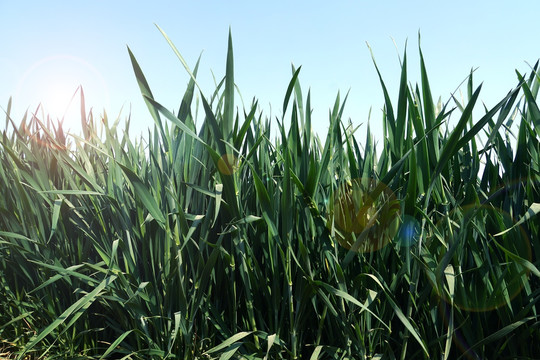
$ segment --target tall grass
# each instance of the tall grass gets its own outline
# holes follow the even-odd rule
[[[365,139],[357,138],[354,127],[341,121],[345,102],[339,95],[329,113],[329,129],[323,141],[312,133],[311,95],[302,93],[298,69],[293,68],[274,139],[270,120],[260,112],[256,101],[241,110],[235,102],[233,51],[230,33],[225,76],[210,97],[197,91],[198,60],[192,71],[164,32],[163,34],[191,78],[176,114],[163,107],[154,97],[133,52],[128,51],[135,75],[155,126],[148,136],[133,140],[128,135],[129,124],[86,112],[82,89],[80,93],[82,135],[64,134],[62,127],[31,114],[16,125],[7,107],[6,128],[0,139],[0,330],[1,348],[21,358],[74,358],[289,359],[530,358],[540,355],[539,281],[540,250],[538,216],[540,209],[540,112],[536,101],[540,82],[537,63],[528,76],[517,74],[516,87],[477,120],[473,119],[481,92],[469,75],[465,102],[453,97],[444,104],[434,104],[423,56],[420,51],[421,83],[412,86],[407,76],[407,55],[403,54],[399,92],[394,103],[379,72],[384,99],[382,152],[377,154],[369,128]]]

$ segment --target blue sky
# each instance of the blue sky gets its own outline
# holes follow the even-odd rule
[[[518,82],[514,70],[529,72],[528,62],[532,65],[540,56],[538,41],[540,31],[535,18],[540,11],[540,3],[535,1],[423,1],[388,1],[384,2],[350,1],[297,1],[293,2],[203,1],[50,1],[0,1],[0,106],[3,114],[11,95],[13,99],[12,117],[19,122],[25,110],[34,111],[41,100],[46,111],[60,117],[79,83],[84,87],[87,105],[98,116],[106,110],[110,118],[116,118],[123,106],[121,117],[126,118],[131,111],[131,135],[137,135],[153,125],[136,83],[126,46],[131,48],[143,70],[157,100],[170,109],[177,109],[189,77],[154,24],[158,24],[169,36],[192,67],[202,51],[199,81],[206,95],[213,90],[212,71],[218,80],[224,75],[228,30],[232,29],[235,60],[235,80],[247,105],[256,96],[264,113],[280,117],[283,99],[291,74],[291,63],[301,67],[300,80],[304,92],[311,88],[315,131],[323,138],[327,130],[328,110],[333,104],[338,90],[343,95],[350,90],[344,117],[365,129],[371,107],[371,122],[376,138],[380,138],[381,111],[384,99],[366,42],[370,44],[392,98],[396,99],[400,68],[398,53],[402,55],[407,38],[409,82],[419,82],[418,31],[434,96],[445,101],[472,69],[476,67],[475,84],[484,83],[480,98],[488,107],[494,105]],[[78,100],[68,110],[64,127],[79,132]],[[0,130],[5,128],[4,121],[0,121]]]

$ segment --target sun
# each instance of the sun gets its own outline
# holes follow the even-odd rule
[[[34,113],[38,110],[37,116],[48,116],[54,121],[62,121],[65,129],[69,129],[77,133],[80,129],[81,113],[80,88],[84,89],[85,102],[87,111],[92,105],[101,110],[107,107],[109,100],[109,93],[107,83],[99,70],[90,63],[78,57],[70,55],[56,55],[43,58],[32,64],[25,72],[18,82],[17,89],[14,96],[14,100],[29,106],[29,112]]]

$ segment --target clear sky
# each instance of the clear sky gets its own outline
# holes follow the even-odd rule
[[[232,29],[235,60],[235,79],[247,106],[255,96],[265,113],[280,117],[283,98],[291,76],[291,63],[301,67],[300,80],[304,92],[311,88],[315,129],[322,138],[326,134],[329,108],[333,105],[338,90],[343,95],[350,90],[345,116],[364,128],[371,107],[371,124],[377,134],[380,129],[383,96],[366,42],[370,44],[393,99],[397,98],[400,67],[399,60],[408,38],[409,82],[419,82],[418,31],[434,96],[445,101],[472,69],[476,67],[475,83],[485,82],[480,97],[488,107],[494,105],[518,82],[514,71],[527,72],[540,56],[538,16],[540,12],[539,1],[290,1],[105,1],[14,1],[0,0],[0,118],[4,118],[9,96],[13,97],[12,117],[18,122],[26,110],[33,112],[41,101],[50,115],[61,117],[79,83],[83,86],[87,101],[96,116],[106,110],[110,118],[116,118],[123,106],[122,119],[131,112],[131,135],[137,135],[153,125],[136,83],[126,46],[131,48],[143,70],[157,100],[170,109],[177,110],[189,77],[154,24],[158,24],[169,36],[192,67],[202,51],[199,79],[204,92],[209,95],[213,88],[212,71],[218,80],[224,75],[228,30]],[[70,108],[63,127],[79,132],[78,100]],[[5,128],[5,122],[0,120],[0,130]]]

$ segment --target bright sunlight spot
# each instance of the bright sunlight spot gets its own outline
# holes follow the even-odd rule
[[[81,106],[79,86],[83,87],[87,113],[92,104],[104,104],[105,108],[109,101],[109,93],[107,83],[103,77],[93,65],[80,58],[68,55],[58,55],[41,59],[28,68],[19,81],[15,95],[15,100],[19,98],[31,98],[29,113],[35,113],[41,120],[45,120],[48,114],[53,121],[64,119],[64,129],[76,132],[80,131],[80,112]],[[104,109],[93,109],[94,116],[100,115]]]

